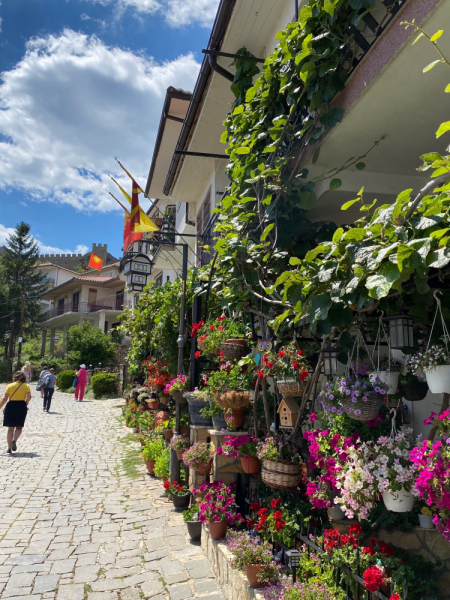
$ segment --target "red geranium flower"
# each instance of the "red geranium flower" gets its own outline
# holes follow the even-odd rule
[[[212,324],[209,328],[210,331],[213,331],[215,328],[214,324],[213,326]]]
[[[220,326],[222,325],[218,326],[218,331],[223,331],[225,329],[224,326]]]
[[[304,351],[300,349],[300,350],[297,351],[297,355],[302,356],[304,355]]]
[[[393,594],[390,598],[389,600],[400,600],[400,598],[399,594]]]
[[[296,361],[295,360],[292,364],[292,367],[296,370],[298,370],[300,368],[300,364]]]
[[[280,530],[284,529],[285,525],[285,522],[282,520],[280,519],[275,521],[275,527],[276,531],[280,531]]]
[[[349,529],[349,533],[352,534],[361,534],[362,532],[362,528],[360,524],[358,523],[356,524],[352,524]]]
[[[260,370],[258,370],[257,373],[259,379],[262,380],[264,377],[264,373]]]
[[[252,529],[254,525],[254,520],[252,519],[248,519],[246,522],[246,524],[248,529]]]
[[[284,355],[286,355],[284,351],[278,351],[277,355],[281,357],[282,358],[286,356]]]
[[[303,382],[308,376],[309,374],[308,370],[305,369],[301,371],[301,374],[299,379]]]
[[[260,508],[258,511],[258,515],[261,517],[266,516],[268,512],[268,509],[266,508]]]
[[[222,315],[216,320],[221,321],[226,320],[226,316],[224,315]]]
[[[276,498],[271,500],[271,507],[275,509],[279,508],[279,507],[281,504],[281,500],[280,498]]]
[[[384,574],[378,567],[374,566],[369,568],[364,572],[363,576],[364,584],[367,590],[374,592],[378,590],[383,584],[385,580]]]
[[[163,484],[165,490],[168,490],[170,486],[170,482],[168,481]]]
[[[250,505],[250,509],[254,512],[258,512],[261,507],[259,503],[257,502],[255,502]]]
[[[279,511],[277,511],[273,514],[273,518],[276,520],[282,519],[283,515],[281,511],[277,510]]]
[[[196,351],[195,354],[195,359],[199,359],[201,355],[201,352],[200,351]]]

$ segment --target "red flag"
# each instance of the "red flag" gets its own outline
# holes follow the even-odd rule
[[[99,257],[93,253],[91,253],[90,261],[89,262],[88,267],[95,268],[93,269],[101,270],[102,268],[103,259]]]
[[[139,194],[141,190],[137,183],[133,179],[132,184],[132,197],[131,212],[131,216],[130,225],[133,232],[136,225],[140,225],[140,221],[139,198]]]
[[[132,231],[131,225],[130,220],[131,222],[131,216],[129,212],[125,211],[124,221],[123,244],[125,252],[127,249],[133,242],[143,238],[143,233],[135,232]]]

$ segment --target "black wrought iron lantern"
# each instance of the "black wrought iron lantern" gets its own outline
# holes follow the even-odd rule
[[[399,316],[388,317],[385,319],[389,321],[389,327],[390,349],[401,349],[414,348],[413,325],[413,318],[405,315],[397,315]]]
[[[322,349],[323,359],[323,373],[327,376],[332,376],[337,374],[338,370],[338,359],[339,349],[336,347],[330,347],[332,346]]]
[[[125,263],[124,273],[127,277],[127,287],[132,291],[142,291],[146,284],[148,276],[151,274],[152,263],[149,257],[143,254],[138,254]]]
[[[288,563],[289,567],[292,569],[293,579],[294,584],[296,580],[296,571],[297,569],[300,565],[300,552],[296,549],[290,549],[285,552],[286,555],[288,559]]]

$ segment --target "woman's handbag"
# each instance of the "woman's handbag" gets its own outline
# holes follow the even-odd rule
[[[78,381],[78,377],[75,377],[73,381],[72,387],[73,385],[74,389],[77,385]]]
[[[39,380],[38,381],[38,382],[36,386],[36,391],[40,391],[42,386],[42,382],[43,383],[41,379]]]

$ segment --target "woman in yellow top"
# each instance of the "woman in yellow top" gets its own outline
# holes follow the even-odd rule
[[[13,383],[7,386],[4,397],[0,404],[0,409],[6,404],[4,411],[3,427],[8,427],[7,435],[8,455],[17,450],[17,441],[21,434],[27,414],[28,409],[28,405],[31,400],[31,394],[30,387],[26,381],[26,375],[22,372],[18,370],[13,377]]]

